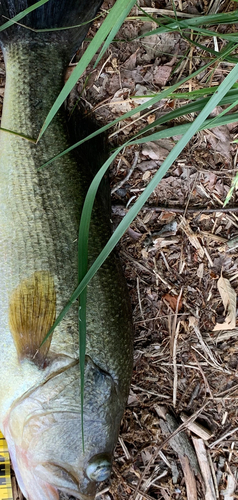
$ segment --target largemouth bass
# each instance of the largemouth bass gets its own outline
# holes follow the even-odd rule
[[[1,365],[0,386],[0,428],[7,441],[12,462],[19,485],[25,497],[30,500],[58,500],[61,491],[83,500],[94,499],[98,482],[110,477],[112,457],[128,393],[132,366],[132,333],[131,314],[127,290],[118,258],[113,252],[88,286],[87,301],[87,333],[84,404],[84,451],[82,443],[79,358],[78,353],[78,303],[74,303],[49,340],[40,346],[56,317],[65,305],[78,284],[77,243],[80,214],[89,179],[90,155],[83,155],[80,161],[72,154],[64,156],[47,168],[37,169],[47,160],[69,146],[64,113],[61,109],[37,146],[19,136],[0,131],[0,361]],[[74,51],[86,35],[88,24],[74,29],[47,32],[32,31],[80,24],[93,19],[102,0],[49,0],[46,4],[26,16],[22,22],[32,30],[15,25],[0,33],[6,69],[6,84],[1,127],[36,138],[44,120],[62,87],[65,70]],[[94,209],[90,228],[89,249],[89,262],[93,262],[110,236],[110,221],[103,204],[98,200]],[[32,0],[0,0],[1,23],[23,10],[32,4]],[[99,155],[95,150],[95,162]]]

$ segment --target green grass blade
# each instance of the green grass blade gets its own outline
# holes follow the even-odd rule
[[[106,51],[110,44],[112,42],[120,28],[124,21],[127,15],[135,4],[135,0],[131,0],[128,4],[123,10],[120,15],[119,18],[111,30],[104,44],[96,61],[94,65],[94,69],[95,68]]]
[[[224,204],[224,207],[228,204],[233,194],[234,190],[238,188],[238,173],[237,171],[235,178],[233,179],[231,187],[227,194]]]
[[[54,117],[57,112],[78,80],[89,63],[115,24],[120,16],[122,10],[125,10],[128,4],[128,0],[117,0],[112,8],[90,44],[64,86],[48,114],[42,127],[38,137],[38,142],[42,136]],[[129,5],[133,5],[137,0],[131,0]]]
[[[79,319],[79,353],[80,375],[80,383],[81,417],[81,425],[82,447],[84,453],[84,417],[83,413],[84,403],[84,382],[85,366],[86,344],[86,313],[87,291],[86,286],[80,295],[80,305],[78,313]]]
[[[183,28],[187,29],[191,29],[195,26],[217,25],[222,24],[232,24],[238,22],[238,12],[236,9],[235,11],[226,13],[221,13],[196,16],[191,17],[188,19],[179,20],[177,17],[176,25],[180,24]],[[164,25],[171,24],[175,24],[174,20],[173,20],[168,16],[163,15],[163,17],[153,18],[153,21],[159,25],[164,24]]]
[[[183,29],[189,29],[204,36],[215,37],[236,42],[238,41],[238,37],[237,33],[225,34],[224,33],[214,32],[205,28],[200,28],[197,26],[192,24],[187,26],[184,21],[180,21],[178,22],[174,22],[165,26],[157,28],[148,32],[144,33],[141,35],[137,37],[137,39],[144,38],[150,36],[162,34],[162,33],[177,32],[181,33],[182,28]]]
[[[34,4],[23,11],[19,13],[11,19],[7,21],[7,22],[0,26],[0,32],[6,29],[14,24],[23,18],[28,14],[34,10],[40,7],[44,4],[48,2],[50,0],[40,0]]]
[[[182,33],[182,30],[192,30],[203,35],[208,36],[214,36],[233,41],[237,41],[238,39],[236,33],[226,34],[214,32],[203,27],[210,24],[230,24],[238,21],[238,14],[236,10],[235,12],[227,13],[230,15],[219,14],[204,16],[194,17],[187,20],[172,20],[168,17],[166,20],[164,15],[161,22],[161,18],[155,18],[153,19],[160,27],[145,33],[144,33],[136,38],[144,38],[148,36],[159,34],[167,32],[178,32]],[[201,28],[198,26],[202,26]]]
[[[36,144],[36,139],[34,139],[30,137],[25,135],[8,129],[1,127],[0,126],[0,131],[8,133],[16,136],[21,137],[21,138],[33,143]]]
[[[189,92],[189,91],[168,94],[170,98],[179,99],[195,99],[201,97],[212,95],[219,87],[219,85],[215,85],[217,86],[210,87],[206,87]],[[238,84],[236,83],[228,93],[227,95],[234,91],[238,88]],[[227,98],[225,96],[223,99]]]
[[[78,147],[83,143],[91,139],[104,132],[119,122],[126,119],[131,117],[136,114],[141,112],[157,103],[161,100],[166,98],[178,88],[185,83],[196,76],[207,68],[216,61],[220,59],[218,57],[197,70],[193,74],[188,76],[172,86],[156,95],[147,102],[142,104],[128,112],[119,117],[103,127],[86,137],[86,138],[79,141],[65,150],[50,159],[38,168],[44,168],[49,165],[54,161],[58,159],[64,155],[70,152],[77,147]]]
[[[135,138],[153,129],[157,126],[161,125],[177,118],[184,116],[188,114],[195,113],[202,110],[209,100],[211,98],[207,97],[208,98],[203,98],[191,103],[185,105],[172,111],[167,113],[158,119],[153,122],[153,123],[146,126],[142,129],[136,134]],[[221,100],[220,105],[226,105],[232,103],[231,108],[227,108],[221,113],[224,114],[234,107],[234,102],[236,102],[238,98],[238,92],[235,88],[233,92],[232,90]],[[233,116],[229,114],[231,121],[233,121]],[[171,131],[171,127],[166,130]],[[230,123],[227,120],[226,123]],[[176,133],[171,135],[177,135]],[[172,137],[169,134],[168,137]],[[214,120],[217,118],[215,116]],[[205,128],[211,127],[210,126]]]
[[[193,47],[199,48],[204,51],[208,53],[208,54],[212,54],[214,56],[218,55],[218,52],[214,50],[209,47],[207,47],[204,45],[200,44],[197,40],[195,41],[188,37],[184,35],[184,32],[182,35],[183,39],[188,41],[189,44],[195,46]],[[238,62],[238,58],[234,56],[229,56],[229,55],[224,58],[225,61],[235,64]],[[234,46],[233,42],[229,41],[225,48],[227,50],[229,47],[230,46],[232,52],[234,50]],[[221,57],[223,51],[220,51],[219,53]]]
[[[183,124],[169,128],[164,129],[145,136],[139,139],[140,134],[138,134],[137,138],[132,140],[130,143],[131,145],[136,144],[142,144],[148,142],[155,141],[166,138],[170,138],[175,136],[184,135],[189,129],[191,125],[191,122]],[[213,128],[231,123],[238,122],[238,112],[230,115],[225,116],[221,116],[211,119],[205,120],[198,130],[200,131],[203,130]]]
[[[236,81],[238,78],[238,65],[236,65],[224,80],[220,86],[218,91],[213,95],[207,104],[183,136],[168,155],[160,168],[133,206],[125,216],[105,246],[103,250],[92,265],[70,298],[65,308],[63,309],[48,333],[49,336],[65,315],[73,303],[79,296],[106,259],[143,206],[158,184],[173,163],[193,136],[200,128],[207,117],[218,104],[223,97]],[[91,194],[89,199],[89,193],[94,182],[95,191],[94,195],[96,194],[96,190],[100,183],[100,181],[104,174],[105,168],[105,163],[94,179],[87,194],[84,205],[84,209],[87,213],[87,217],[92,212],[93,200]]]
[[[100,15],[97,16],[89,20],[84,22],[77,25],[66,26],[55,28],[49,28],[35,29],[18,22],[15,21],[14,23],[19,25],[26,29],[27,29],[36,33],[39,33],[52,32],[65,30],[78,28],[85,25],[92,23],[92,22],[100,17]]]

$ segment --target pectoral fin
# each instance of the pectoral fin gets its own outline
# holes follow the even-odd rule
[[[53,278],[48,271],[39,271],[34,273],[31,277],[21,281],[17,288],[13,292],[10,298],[9,309],[9,325],[17,351],[19,360],[21,361],[26,358],[31,360],[40,367],[44,366],[46,357],[50,347],[51,338],[47,339],[41,347],[40,347],[50,328],[54,322],[56,313],[56,296]]]

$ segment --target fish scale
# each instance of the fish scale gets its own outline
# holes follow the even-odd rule
[[[64,156],[45,169],[39,168],[44,162],[69,146],[66,119],[62,108],[37,145],[15,135],[0,131],[0,325],[1,345],[0,360],[4,370],[0,380],[0,428],[7,441],[14,469],[21,489],[28,500],[58,500],[60,491],[84,500],[94,498],[98,482],[109,477],[112,457],[129,388],[132,366],[132,341],[133,333],[128,293],[118,256],[112,253],[87,287],[87,336],[85,374],[84,419],[84,453],[81,436],[80,375],[78,357],[78,302],[74,303],[49,340],[40,348],[41,342],[78,284],[77,238],[82,204],[95,167],[101,156],[94,145],[90,143],[88,153],[84,151]],[[48,33],[37,33],[15,26],[0,34],[6,68],[6,87],[3,106],[2,127],[36,138],[44,120],[61,89],[66,68],[77,42],[81,42],[87,28]],[[66,22],[73,24],[93,18],[101,2],[50,1],[25,19],[27,25],[36,28],[54,27]],[[89,249],[89,264],[95,260],[110,236],[110,216],[105,209],[106,204],[97,197],[90,226]],[[28,6],[27,0],[1,0],[0,13],[9,17]]]

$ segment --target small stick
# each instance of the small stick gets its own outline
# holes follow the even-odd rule
[[[131,176],[133,172],[137,165],[139,156],[139,152],[137,151],[136,150],[134,160],[132,165],[130,169],[125,178],[120,181],[117,185],[112,188],[111,193],[112,194],[114,193],[123,186],[123,185]]]
[[[215,207],[211,209],[207,209],[203,207],[199,207],[201,208],[188,208],[186,209],[186,213],[212,213],[216,212],[225,213],[234,212],[238,212],[238,207],[234,207],[226,208]],[[143,210],[153,210],[157,212],[172,212],[182,214],[184,214],[184,208],[180,208],[176,207],[147,205],[145,204],[142,209]],[[113,205],[112,203],[112,207],[117,206],[126,210],[126,206],[118,204]]]

